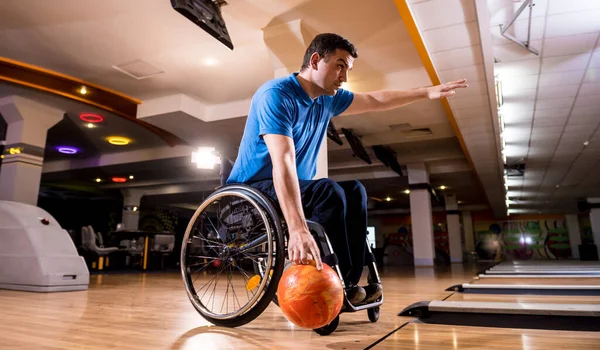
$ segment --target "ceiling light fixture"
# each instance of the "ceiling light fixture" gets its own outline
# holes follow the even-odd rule
[[[219,158],[215,151],[215,147],[199,147],[197,151],[192,153],[192,157],[191,162],[197,164],[197,168],[202,169],[214,169],[214,166],[219,162]]]
[[[500,79],[499,80],[499,75],[496,75],[495,78],[495,87],[496,97],[497,107],[499,110],[502,106],[504,101],[503,102],[502,83]]]
[[[101,123],[104,119],[103,117],[97,114],[91,113],[83,113],[78,117],[83,121],[89,123]]]
[[[75,154],[79,152],[79,150],[78,149],[74,147],[64,146],[58,146],[56,148],[59,153],[71,155],[71,154]]]
[[[135,178],[133,177],[135,176],[131,175],[130,174],[129,179],[133,180]]]
[[[130,139],[124,137],[118,136],[109,136],[111,137],[107,137],[106,139],[110,144],[120,146],[128,145],[131,141]]]
[[[438,188],[441,190],[445,190],[447,187],[443,185]]]
[[[79,91],[79,93],[83,95],[87,94],[87,92],[88,92],[86,87],[84,86],[82,86]]]
[[[586,140],[583,144],[584,146],[588,146],[589,145],[589,141]]]
[[[218,62],[215,58],[211,57],[208,57],[204,59],[204,65],[209,66],[214,66],[218,64]]]
[[[410,194],[410,190],[408,189],[402,192],[406,193],[404,194]]]
[[[386,197],[386,199],[385,200],[389,202],[390,200],[391,202],[391,198],[390,197]]]
[[[100,183],[102,180],[100,178],[96,178],[95,181],[95,182]]]

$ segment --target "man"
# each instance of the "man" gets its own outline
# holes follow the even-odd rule
[[[346,288],[346,294],[351,304],[356,304],[374,301],[382,294],[381,285],[358,286],[363,269],[367,229],[367,196],[364,186],[357,181],[337,183],[329,179],[312,180],[316,173],[317,155],[331,117],[394,109],[425,98],[438,99],[454,95],[454,89],[467,87],[465,80],[435,86],[402,91],[378,91],[366,93],[353,93],[341,88],[353,66],[354,59],[358,56],[355,47],[346,39],[336,34],[320,34],[315,37],[306,51],[300,72],[287,77],[271,80],[260,87],[253,97],[238,155],[227,183],[245,183],[250,184],[275,200],[281,208],[289,230],[288,253],[290,261],[300,264],[314,258],[318,269],[323,268],[318,247],[306,225],[306,217],[319,223],[324,227],[339,261]]]

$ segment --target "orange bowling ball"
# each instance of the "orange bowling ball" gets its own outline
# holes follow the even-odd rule
[[[317,270],[314,261],[307,265],[292,265],[285,270],[278,284],[277,297],[279,306],[284,316],[297,326],[308,329],[315,329],[328,325],[339,314],[343,304],[344,297],[342,285],[339,276],[331,267],[324,263],[321,271]]]

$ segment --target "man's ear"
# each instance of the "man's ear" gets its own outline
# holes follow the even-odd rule
[[[312,69],[317,70],[318,70],[318,62],[319,62],[321,58],[320,54],[316,52],[312,54],[310,60],[310,65]]]

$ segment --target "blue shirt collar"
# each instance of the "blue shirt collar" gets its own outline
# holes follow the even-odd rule
[[[306,105],[310,105],[314,103],[320,104],[321,100],[320,96],[313,100],[302,87],[300,84],[297,79],[298,72],[295,72],[290,75],[290,78],[294,85],[296,92],[300,98],[301,102]]]

